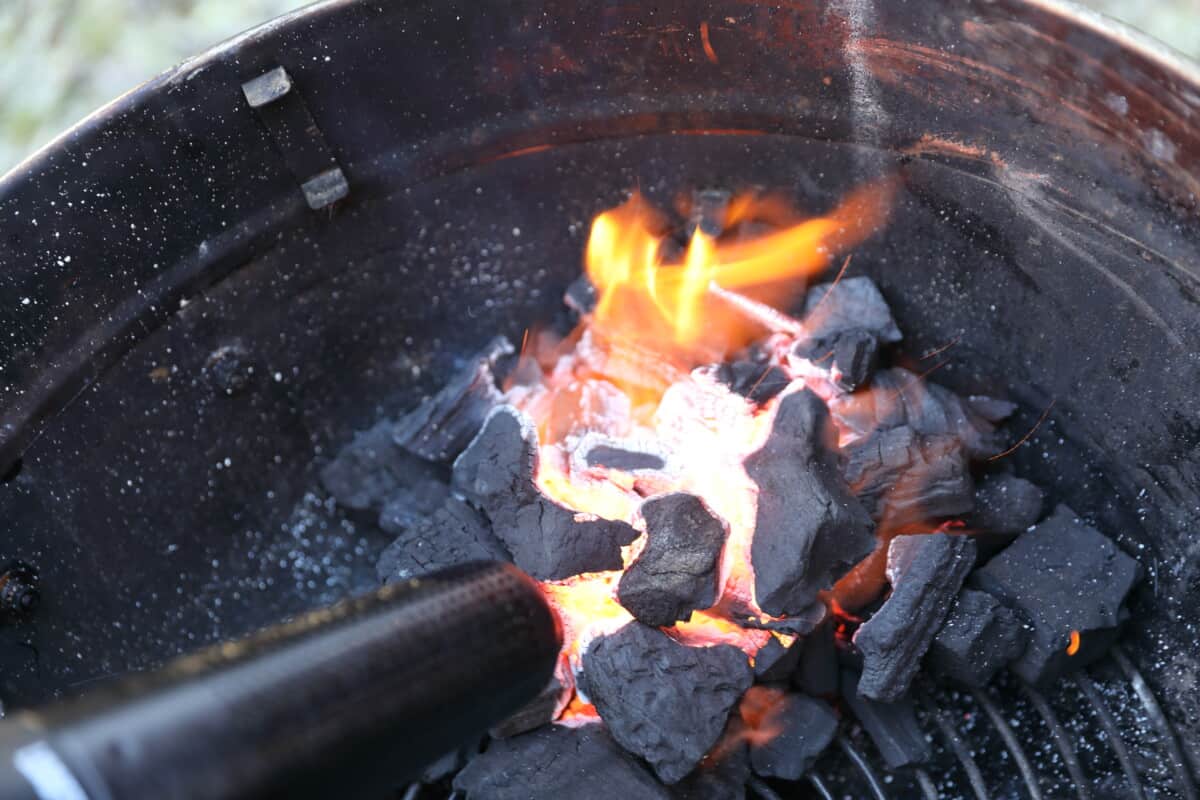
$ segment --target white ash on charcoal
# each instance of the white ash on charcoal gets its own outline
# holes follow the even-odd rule
[[[659,630],[633,621],[614,633],[595,639],[584,653],[579,683],[582,692],[594,705],[615,739],[628,751],[648,761],[662,781],[671,785],[681,780],[696,767],[722,735],[732,708],[754,679],[744,652],[727,644],[694,648],[679,643]]]
[[[444,467],[431,463],[400,448],[393,440],[393,423],[385,420],[366,431],[358,433],[320,472],[321,484],[340,506],[351,511],[379,511],[387,500],[403,489],[430,484],[445,484],[449,477]]]
[[[932,748],[917,719],[914,706],[910,700],[902,699],[892,703],[881,703],[862,697],[858,690],[859,676],[856,672],[844,670],[841,677],[842,696],[847,705],[876,747],[890,770],[926,763],[932,755]]]
[[[694,610],[710,608],[717,600],[721,555],[729,530],[726,522],[715,515],[699,497],[685,493],[676,493],[644,501],[640,509],[646,526],[646,544],[636,561],[626,569],[619,582],[617,599],[637,620],[654,627],[664,627],[689,618]]]
[[[574,800],[611,800],[617,798],[632,800],[670,800],[671,795],[646,768],[619,746],[602,724],[587,724],[576,727],[549,725],[513,738],[493,741],[484,753],[474,758],[454,779],[454,788],[469,800],[538,800],[553,798],[570,798]]]
[[[872,517],[895,527],[936,519],[954,518],[968,513],[974,508],[975,492],[965,452],[957,440],[945,435],[921,436],[906,424],[895,428],[879,430],[845,448],[845,478]]]
[[[1122,604],[1141,576],[1141,566],[1095,528],[1078,519],[1073,510],[1060,504],[1051,516],[1025,533],[972,575],[971,586],[989,593],[1016,611],[1030,629],[1028,643],[1023,654],[1012,664],[1012,671],[1028,682],[1043,687],[1069,670],[1082,667],[1108,650],[1128,613]]]
[[[968,686],[982,688],[990,682],[997,672],[1018,658],[1025,649],[1027,634],[1021,621],[996,598],[985,592],[964,588],[932,643],[925,663],[937,672]]]
[[[760,740],[752,740],[750,746],[750,759],[752,770],[760,776],[795,781],[804,775],[833,740],[838,726],[838,716],[827,703],[804,695],[782,692],[768,709],[760,726],[764,734]]]
[[[779,367],[751,360],[740,360],[719,365],[716,370],[716,378],[735,392],[760,405],[775,397],[792,383],[792,378]]]
[[[979,483],[976,489],[973,512],[964,518],[965,526],[972,531],[978,547],[977,563],[982,564],[1014,540],[1017,535],[1027,530],[1040,520],[1045,502],[1045,493],[1033,483],[1010,474],[988,474]]]
[[[816,697],[832,697],[838,694],[841,669],[835,636],[834,623],[830,620],[818,627],[808,636],[803,639],[799,662],[793,676],[793,685],[805,694]]]
[[[496,337],[452,379],[434,395],[428,398],[397,422],[394,432],[395,442],[410,452],[429,460],[444,463],[451,463],[478,433],[486,417],[503,399],[497,385],[496,370],[498,360],[515,352],[513,345],[505,337]]]
[[[897,536],[889,546],[887,574],[893,591],[881,608],[855,632],[853,643],[863,656],[863,669],[858,688],[859,694],[868,699],[892,703],[905,695],[933,639],[946,617],[974,561],[974,543],[969,537],[944,534]]]
[[[508,718],[491,729],[488,733],[494,738],[508,738],[522,734],[558,719],[570,701],[575,689],[573,675],[563,659],[559,664],[547,685],[536,697]]]
[[[775,617],[802,612],[812,604],[818,592],[829,587],[874,548],[873,526],[868,514],[846,486],[835,454],[833,429],[824,403],[812,391],[804,390],[787,396],[781,400],[771,433],[761,449],[744,460],[747,473],[759,488],[756,524],[751,554],[755,577],[755,595],[761,608]]]
[[[620,549],[634,540],[639,533],[628,523],[581,515],[550,500],[535,485],[538,457],[536,429],[529,418],[510,406],[499,406],[490,414],[476,437],[454,463],[453,485],[487,514],[497,536],[510,552],[516,565],[539,580],[563,579],[580,573],[619,569],[623,566]]]
[[[487,520],[464,501],[455,497],[448,497],[439,508],[430,515],[413,518],[405,515],[397,523],[391,518],[382,518],[380,524],[389,532],[397,535],[396,540],[383,551],[377,565],[377,572],[381,582],[388,583],[413,577],[447,567],[476,560],[511,560],[509,553],[493,532]]]

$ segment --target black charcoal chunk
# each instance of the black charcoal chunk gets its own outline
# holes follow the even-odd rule
[[[731,714],[729,722],[720,740],[693,771],[679,782],[669,787],[670,795],[677,800],[742,800],[746,797],[745,785],[750,776],[749,752],[746,742],[745,726],[737,712]]]
[[[976,547],[970,537],[944,534],[928,534],[915,536],[898,536],[890,543],[887,572],[893,591],[881,608],[857,630],[853,640],[863,657],[863,669],[858,693],[867,699],[893,703],[906,693],[932,640],[948,614],[967,574],[973,566]]]
[[[964,450],[952,436],[920,436],[908,425],[878,430],[846,448],[845,478],[870,515],[894,528],[909,524],[960,516],[970,512],[974,506],[974,487]]]
[[[1078,519],[1071,509],[1061,504],[1049,518],[1017,537],[1015,541],[972,575],[972,587],[988,592],[1016,611],[1031,628],[1025,652],[1012,664],[1012,670],[1029,682],[1043,687],[1070,669],[1081,667],[1105,653],[1116,636],[1124,616],[1122,603],[1141,575],[1140,565],[1094,528]],[[1079,636],[1079,649],[1073,656],[1066,653],[1074,630]]]
[[[776,683],[788,681],[798,666],[803,648],[803,640],[798,638],[790,645],[785,645],[773,635],[756,654],[754,660],[754,672],[756,680],[761,683]]]
[[[750,754],[752,768],[758,775],[795,781],[802,777],[832,741],[838,727],[838,718],[829,705],[819,700],[798,694],[788,694],[771,712],[765,724],[772,734],[766,741],[751,743]]]
[[[399,420],[394,431],[395,442],[410,452],[432,461],[448,463],[454,460],[477,434],[489,412],[503,400],[496,383],[495,366],[500,358],[516,351],[505,337],[496,337],[472,361],[438,392]]]
[[[564,296],[564,304],[579,317],[591,313],[597,303],[597,293],[595,287],[586,275],[581,275],[568,286]]]
[[[843,391],[852,392],[869,381],[878,366],[879,341],[875,334],[861,329],[842,331],[830,337],[818,339],[804,339],[798,342],[793,350],[793,355],[810,361],[828,370],[831,380]]]
[[[517,737],[494,741],[485,752],[472,760],[454,779],[454,788],[469,800],[556,800],[561,797],[576,800],[669,800],[670,794],[645,768],[618,746],[602,725],[588,724],[578,727],[550,725]]]
[[[378,524],[384,531],[398,536],[405,530],[419,523],[422,519],[432,515],[451,497],[449,485],[441,480],[423,479],[410,486],[398,489],[388,496],[380,513]]]
[[[799,663],[793,678],[793,684],[799,689],[810,696],[829,697],[838,694],[840,668],[835,637],[835,624],[830,620],[817,628],[803,640]]]
[[[716,372],[717,379],[729,387],[731,391],[741,395],[756,403],[762,404],[776,396],[793,381],[783,370],[775,366],[750,360],[740,360],[720,365]]]
[[[812,288],[807,295],[804,322],[808,335],[814,339],[829,338],[844,331],[861,330],[872,334],[882,342],[893,343],[902,340],[902,335],[892,316],[889,308],[878,288],[870,278],[860,276],[845,279],[835,283],[818,285]]]
[[[557,669],[547,686],[532,700],[508,718],[488,731],[493,738],[509,738],[533,730],[558,718],[570,700],[575,687],[564,682],[564,676]]]
[[[791,634],[803,636],[807,635],[825,620],[827,615],[827,610],[824,604],[820,602],[815,602],[805,609],[797,613],[781,617],[763,619],[761,614],[753,614],[745,615],[731,614],[730,618],[743,628],[763,630],[786,634]]]
[[[726,189],[701,189],[693,192],[688,218],[688,232],[689,238],[696,230],[712,237],[718,237],[724,231],[728,208],[733,195]]]
[[[343,508],[355,511],[377,510],[400,489],[416,486],[425,482],[444,482],[445,476],[444,468],[426,461],[402,449],[394,443],[392,436],[393,426],[391,422],[385,421],[364,432],[360,432],[321,471],[320,478],[323,486]]]
[[[493,533],[487,521],[475,510],[458,498],[450,497],[431,515],[393,524],[395,517],[380,520],[389,532],[397,534],[397,539],[383,551],[377,565],[377,571],[381,582],[386,583],[405,579],[454,565],[476,560],[512,560],[507,551]]]
[[[985,592],[964,587],[932,643],[927,658],[927,663],[938,672],[968,686],[982,688],[988,684],[997,672],[1020,656],[1026,645],[1026,633],[1019,619],[993,596]]]
[[[756,526],[751,555],[755,576],[755,594],[761,609],[774,616],[796,614],[810,607],[819,591],[827,588],[873,550],[875,543],[871,519],[858,501],[850,493],[842,477],[834,447],[833,431],[825,405],[813,392],[805,390],[786,396],[779,405],[773,428],[764,446],[745,460],[746,471],[759,488]]]
[[[600,466],[622,471],[631,472],[642,470],[662,470],[665,466],[665,462],[662,457],[657,454],[622,448],[604,444],[597,444],[587,451],[586,458],[587,466],[594,467]]]
[[[633,621],[612,634],[595,639],[584,654],[579,678],[582,692],[592,701],[615,739],[630,752],[648,761],[662,781],[674,784],[691,772],[719,739],[734,705],[752,682],[753,675],[744,652],[730,645],[692,648],[679,643],[657,629]]]
[[[689,618],[693,610],[709,608],[715,603],[718,589],[721,553],[728,534],[728,525],[710,510],[699,497],[684,493],[675,493],[648,500],[642,504],[641,512],[646,524],[647,539],[643,551],[621,577],[618,588],[618,601],[640,621],[653,627],[664,627]]]
[[[842,683],[843,697],[891,770],[926,762],[932,754],[931,747],[918,722],[913,704],[907,700],[901,700],[894,703],[882,703],[863,698],[858,691],[859,675],[848,670],[842,672]]]
[[[967,521],[968,527],[981,531],[1000,534],[1019,534],[1032,526],[1040,519],[1045,497],[1044,491],[1029,481],[1007,474],[995,474],[986,476],[980,483],[975,494],[975,510]]]
[[[517,566],[538,580],[555,580],[586,572],[620,569],[623,565],[619,548],[635,540],[638,534],[628,523],[585,516],[558,504],[543,495],[534,484],[538,458],[536,428],[526,416],[510,406],[499,406],[489,415],[481,431],[455,462],[453,470],[454,486],[487,514],[496,535],[505,545]]]

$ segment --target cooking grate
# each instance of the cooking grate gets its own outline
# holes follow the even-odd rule
[[[954,689],[925,679],[915,692],[920,722],[933,743],[933,758],[920,768],[888,771],[861,728],[851,719],[835,742],[801,784],[770,783],[754,777],[748,787],[747,797],[768,800],[815,798],[819,800],[894,800],[956,798],[971,800],[1199,800],[1196,785],[1174,730],[1138,669],[1120,647],[1114,647],[1107,659],[1066,678],[1048,691],[1037,690],[1007,675],[985,691]],[[401,800],[462,800],[460,793],[448,793],[444,783],[434,786],[415,783],[401,791]]]

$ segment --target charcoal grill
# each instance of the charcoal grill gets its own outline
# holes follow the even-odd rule
[[[1047,420],[1012,457],[1024,473],[1090,516],[1147,570],[1126,636],[1112,657],[1046,693],[1011,684],[975,696],[926,685],[922,716],[939,754],[922,772],[888,775],[852,724],[799,793],[823,797],[1194,797],[1200,725],[1193,615],[1199,591],[1194,539],[1200,515],[1200,281],[1195,221],[1200,152],[1200,70],[1156,45],[1064,2],[831,2],[538,0],[386,4],[329,0],[241,36],[146,84],[85,121],[0,180],[0,484],[1,554],[38,567],[42,606],[30,620],[0,625],[0,699],[25,708],[365,588],[383,539],[360,521],[339,516],[312,491],[318,466],[356,431],[410,406],[497,332],[519,341],[523,327],[552,313],[577,268],[587,221],[636,185],[660,206],[698,185],[785,189],[800,208],[825,209],[857,182],[888,168],[903,180],[889,232],[856,252],[854,270],[872,276],[890,299],[914,359],[954,342],[937,374],[947,386],[1019,400],[1029,428],[1053,401]]]

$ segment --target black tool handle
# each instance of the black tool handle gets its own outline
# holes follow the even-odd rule
[[[476,563],[388,586],[371,595],[309,614],[291,622],[174,662],[169,666],[41,711],[20,713],[0,724],[0,797],[4,800],[207,800],[272,797],[359,797],[385,790],[499,721],[533,698],[549,681],[562,640],[557,621],[536,583],[510,564]]]

